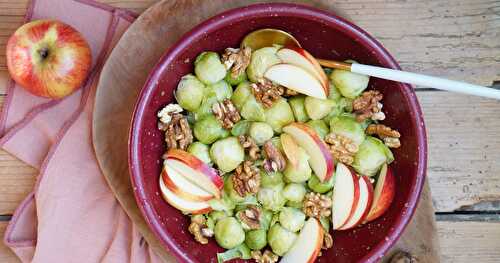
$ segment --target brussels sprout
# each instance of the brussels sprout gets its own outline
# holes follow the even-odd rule
[[[230,71],[228,71],[224,80],[231,85],[234,86],[238,85],[243,82],[247,80],[247,75],[245,71],[242,71],[238,76],[234,77],[232,75]]]
[[[305,214],[300,210],[295,208],[285,207],[280,211],[279,217],[279,221],[281,225],[282,226],[288,230],[294,232],[301,230],[305,222]]]
[[[282,153],[283,153],[283,148],[282,146],[280,137],[273,137],[271,140],[272,144]]]
[[[231,99],[233,103],[238,110],[241,110],[244,105],[246,102],[249,96],[253,96],[253,94],[250,87],[250,83],[248,82],[242,82],[242,83],[238,85],[234,91],[232,96]]]
[[[277,47],[264,47],[253,52],[251,58],[250,63],[247,69],[247,74],[249,79],[253,82],[257,82],[262,79],[266,70],[271,66],[282,62],[276,54],[279,48]]]
[[[249,132],[250,137],[254,140],[257,145],[263,145],[264,143],[272,138],[274,134],[273,129],[270,125],[264,122],[255,122],[250,125]]]
[[[243,120],[236,123],[231,130],[231,134],[234,136],[238,136],[247,134],[248,131],[252,122],[251,121]]]
[[[242,227],[234,217],[227,217],[218,221],[215,226],[214,232],[216,241],[220,246],[224,248],[229,249],[233,248],[243,243],[245,239],[245,233]]]
[[[207,228],[213,231],[215,227],[215,223],[216,223],[211,217],[207,216],[206,218],[206,222]]]
[[[330,77],[331,80],[335,87],[339,89],[340,93],[345,97],[353,99],[357,96],[361,94],[368,86],[369,76],[351,72],[346,70],[334,69]],[[347,60],[346,62],[356,63],[356,62]]]
[[[329,191],[333,188],[334,184],[334,178],[335,176],[330,177],[330,179],[329,180],[325,182],[321,182],[317,176],[313,174],[309,180],[308,181],[308,186],[312,191],[323,194]]]
[[[341,107],[342,111],[347,112],[351,112],[353,111],[353,107],[352,106],[353,99],[343,97],[339,100],[339,104]]]
[[[306,96],[300,95],[296,96],[294,96],[288,100],[290,105],[296,121],[301,122],[305,122],[309,120],[309,116],[308,116],[304,105],[305,97]]]
[[[232,215],[232,211],[235,207],[235,203],[232,199],[230,195],[229,196],[230,191],[226,192],[222,192],[222,198],[215,198],[208,201],[207,201],[213,210],[218,211],[224,211],[227,215]],[[226,185],[223,186],[226,187]]]
[[[175,94],[176,99],[180,106],[188,111],[195,111],[200,106],[202,101],[204,97],[204,93],[205,85],[201,82],[192,74],[189,74],[182,77],[176,89]]]
[[[262,121],[260,122],[266,121],[266,112],[262,104],[258,102],[253,95],[247,97],[247,99],[240,112],[241,115],[244,119],[252,121]]]
[[[204,52],[199,54],[194,63],[195,67],[194,71],[199,80],[206,84],[213,84],[223,79],[226,75],[226,68],[222,63],[220,59],[218,54],[214,52]]]
[[[236,137],[229,137],[224,139],[216,141],[211,147],[210,152],[211,157],[217,165],[219,169],[223,172],[228,172],[234,170],[244,159],[244,150]]]
[[[232,215],[224,211],[218,211],[216,210],[209,213],[209,217],[216,223],[220,220],[224,218],[229,217]]]
[[[284,186],[283,177],[282,173],[278,172],[271,173],[267,173],[263,171],[260,172],[261,180],[261,186],[264,187],[270,187],[279,186],[283,187]]]
[[[387,162],[388,163],[392,162],[394,158],[391,152],[384,143],[380,140],[371,136],[367,136],[363,143],[359,147],[358,151],[354,157],[354,161],[352,166],[358,173],[362,175],[373,176],[377,173],[382,165]]]
[[[251,252],[247,245],[246,244],[242,244],[237,246],[222,253],[217,253],[217,263],[221,263],[235,259],[250,259],[251,257]]]
[[[273,214],[273,215],[270,222],[269,228],[273,226],[274,225],[279,222],[279,213],[277,213]]]
[[[320,217],[320,220],[319,220],[322,226],[326,233],[328,233],[330,229],[330,217]]]
[[[297,237],[297,234],[286,229],[279,224],[274,224],[268,232],[268,242],[273,252],[278,255],[282,256],[290,249],[294,242]]]
[[[252,250],[259,250],[263,248],[267,245],[267,230],[263,229],[259,229],[255,230],[252,230],[246,233],[245,244]]]
[[[328,99],[336,101],[339,100],[342,96],[340,92],[330,80],[329,85],[329,92]]]
[[[280,133],[282,128],[288,124],[294,122],[294,116],[292,110],[290,106],[285,99],[279,99],[273,103],[273,106],[265,110],[265,119],[268,124],[272,127],[274,131]]]
[[[304,149],[300,148],[297,154],[298,156],[298,162],[296,166],[292,165],[291,163],[287,161],[287,164],[285,169],[283,173],[285,178],[290,182],[299,183],[301,183],[307,181],[311,176],[312,172],[308,162],[309,158],[307,154]]]
[[[212,92],[216,96],[218,101],[222,101],[225,99],[229,99],[233,96],[233,92],[232,88],[226,81],[222,80],[207,86],[206,91],[208,94],[212,94]]]
[[[194,143],[190,144],[187,150],[187,151],[195,156],[204,162],[208,164],[211,164],[212,162],[209,155],[209,146],[200,142],[192,142]]]
[[[330,131],[333,133],[344,136],[352,140],[356,145],[360,145],[364,141],[365,137],[364,129],[362,128],[361,124],[356,121],[354,117],[343,115],[333,118],[330,122]]]
[[[314,120],[318,120],[323,118],[327,116],[334,108],[336,106],[336,102],[332,100],[326,99],[320,99],[309,96],[305,98],[304,105],[307,113],[310,118]]]
[[[302,209],[303,205],[303,204],[302,200],[301,202],[287,201],[286,206],[289,207],[300,209]]]
[[[297,202],[301,202],[303,199],[306,193],[306,189],[303,184],[291,183],[287,185],[286,185],[284,189],[283,190],[283,194],[286,199],[290,201]]]
[[[319,135],[321,139],[325,139],[324,138],[330,131],[328,127],[324,121],[322,120],[311,120],[305,124],[315,130],[318,135]]]
[[[266,230],[266,231],[270,228],[272,219],[273,218],[273,214],[271,211],[263,209],[261,212],[260,221],[260,229]]]
[[[261,188],[257,194],[257,198],[264,208],[275,212],[280,210],[284,205],[286,201],[282,193],[283,186],[281,185],[282,186],[266,187],[261,187]]]
[[[210,144],[220,138],[226,137],[228,132],[222,126],[218,120],[212,115],[207,115],[206,117],[196,122],[194,126],[193,131],[195,138],[199,140],[202,143],[206,144]]]
[[[195,112],[195,120],[198,121],[204,118],[209,115],[212,115],[212,108],[213,104],[217,102],[218,100],[216,95],[215,92],[209,92],[206,88],[205,91],[205,95],[200,106]]]

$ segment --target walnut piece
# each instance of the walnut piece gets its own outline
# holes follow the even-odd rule
[[[260,172],[258,168],[254,166],[251,161],[245,161],[236,168],[235,171],[234,176],[232,176],[232,180],[233,186],[236,191],[241,197],[245,197],[248,193],[253,194],[257,193],[260,187]]]
[[[167,149],[179,149],[186,150],[193,141],[193,136],[192,131],[186,118],[181,113],[175,113],[171,115],[171,121],[166,125],[165,132],[165,140],[167,144]]]
[[[322,249],[328,249],[332,247],[333,245],[333,239],[331,235],[325,231],[324,236],[323,242]]]
[[[253,139],[249,136],[243,135],[239,135],[241,136],[238,136],[239,141],[242,147],[247,151],[251,161],[255,161],[259,159],[260,157],[260,150],[259,148]]]
[[[241,118],[241,117],[238,111],[230,99],[224,99],[223,101],[214,103],[212,106],[212,111],[217,119],[221,122],[223,128],[227,129],[231,129],[237,121],[238,122]]]
[[[191,217],[191,222],[188,228],[188,230],[194,237],[196,241],[202,244],[207,244],[208,242],[208,237],[212,237],[214,234],[213,230],[209,229],[207,226],[205,217],[202,215],[196,215]]]
[[[158,124],[158,128],[163,131],[166,130],[168,123],[170,123],[172,115],[176,113],[181,113],[183,110],[181,106],[177,104],[172,103],[167,105],[157,113],[158,118],[160,119]]]
[[[325,136],[325,141],[332,155],[336,160],[345,164],[351,165],[354,159],[354,155],[356,154],[359,149],[357,145],[350,139],[344,136],[333,133],[331,133]]]
[[[266,249],[262,255],[262,252],[257,250],[256,251],[252,251],[251,254],[252,258],[258,263],[273,263],[278,262],[279,257],[275,254],[269,250]]]
[[[249,64],[250,64],[250,60],[252,51],[250,47],[244,47],[243,49],[227,48],[222,56],[222,61],[228,71],[230,70],[232,78],[236,78],[245,71]]]
[[[242,210],[237,213],[237,217],[251,229],[259,229],[260,227],[260,217],[261,213],[260,209],[256,206],[251,205],[253,206],[249,206],[244,210]]]
[[[391,148],[399,148],[401,145],[399,138],[401,137],[400,133],[398,131],[391,128],[382,124],[371,124],[366,128],[366,133],[370,135],[376,135],[383,140],[386,145]]]
[[[383,99],[383,95],[378,91],[374,90],[369,90],[371,91],[366,91],[361,94],[361,96],[355,99],[352,104],[354,112],[356,115],[356,119],[358,122],[362,122],[367,119],[378,120],[385,120],[385,114],[381,111],[383,104],[379,102]]]
[[[266,79],[262,79],[257,83],[252,83],[251,85],[252,91],[257,101],[258,101],[264,105],[264,107],[269,108],[278,100],[279,100],[284,93],[285,92],[285,88],[281,86],[277,85]]]
[[[331,198],[325,195],[322,195],[318,193],[311,192],[306,194],[303,202],[303,211],[306,215],[310,217],[314,217],[318,219],[323,216],[327,217],[331,215],[331,210],[332,202]]]
[[[266,158],[263,165],[265,171],[268,172],[275,172],[282,171],[285,169],[286,165],[286,160],[284,156],[282,154],[274,145],[271,140],[269,140],[264,143],[263,148]]]
[[[399,251],[401,252],[397,252],[394,256],[391,257],[390,262],[391,263],[418,263],[419,261],[415,256],[407,252]]]

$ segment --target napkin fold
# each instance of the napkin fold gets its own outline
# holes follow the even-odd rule
[[[62,100],[52,100],[33,96],[17,85],[11,80],[7,82],[7,94],[0,119],[0,147],[40,171],[34,189],[16,210],[7,228],[3,241],[24,262],[161,262],[152,251],[112,194],[98,165],[92,145],[92,114],[96,89],[101,69],[107,57],[122,35],[137,16],[129,11],[115,8],[88,0],[31,0],[26,17],[26,22],[37,19],[50,18],[62,21],[76,28],[89,43],[92,51],[92,71],[81,89]]]

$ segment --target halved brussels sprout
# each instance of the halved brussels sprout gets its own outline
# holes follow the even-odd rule
[[[241,110],[240,113],[243,118],[247,120],[253,121],[257,121],[262,122],[266,121],[266,112],[262,104],[258,102],[257,101],[253,95],[252,93],[251,95],[247,97],[246,101]]]
[[[230,71],[228,71],[224,80],[228,83],[233,86],[239,85],[241,83],[247,80],[247,75],[245,71],[242,71],[238,76],[234,77],[233,77]]]
[[[329,180],[325,182],[321,182],[317,176],[313,174],[309,180],[308,181],[308,186],[312,191],[323,194],[329,191],[333,188],[334,184],[334,180],[335,176],[330,177],[330,179]]]
[[[345,97],[353,99],[362,93],[368,86],[369,76],[355,73],[346,70],[334,69],[330,77],[331,80],[335,87],[339,89],[340,93]],[[354,61],[350,60],[346,60],[346,62],[357,63]]]
[[[325,139],[324,138],[330,131],[325,121],[321,120],[311,120],[305,124],[307,125],[316,131],[316,132],[320,137],[321,139]]]
[[[284,187],[283,177],[282,173],[278,172],[269,173],[262,171],[260,172],[261,180],[261,186],[264,187],[270,187],[279,186]]]
[[[224,218],[232,216],[233,215],[227,212],[223,211],[213,210],[215,211],[210,212],[208,216],[216,223],[218,221]]]
[[[272,107],[266,109],[265,114],[265,121],[272,127],[275,132],[281,133],[281,128],[295,121],[294,116],[291,107],[285,99],[279,99],[273,103]]]
[[[175,96],[178,104],[183,108],[188,111],[193,111],[197,110],[203,100],[204,96],[205,85],[200,81],[192,74],[189,74],[182,77],[179,83],[175,92]]]
[[[297,202],[291,201],[287,201],[286,206],[289,207],[300,209],[304,208],[303,207],[303,202]]]
[[[393,155],[389,148],[380,140],[371,136],[367,136],[363,143],[359,147],[358,151],[354,157],[354,161],[352,166],[359,174],[368,176],[372,176],[376,175],[379,170],[384,163],[391,163],[394,159]]]
[[[274,134],[273,129],[270,125],[264,122],[254,122],[250,125],[249,132],[249,136],[254,140],[257,145],[263,145],[264,143],[272,138]]]
[[[232,95],[231,100],[235,106],[240,111],[246,102],[249,96],[253,96],[249,82],[242,82],[237,86]]]
[[[255,230],[252,230],[246,233],[245,244],[252,250],[259,250],[263,248],[267,245],[267,230],[263,229],[259,229]]]
[[[286,199],[290,201],[297,202],[302,202],[303,199],[306,193],[306,189],[303,184],[291,183],[287,185],[286,185],[284,189],[283,190],[283,194]]]
[[[356,121],[354,117],[345,115],[341,115],[332,119],[330,122],[330,131],[333,133],[344,136],[352,140],[358,146],[363,142],[365,138],[365,133],[363,128],[361,124]]]
[[[330,80],[329,85],[329,92],[328,99],[336,101],[338,101],[342,96],[340,92]]]
[[[273,213],[269,210],[262,209],[260,219],[260,228],[266,230],[266,231],[270,228],[272,219],[273,217]]]
[[[192,142],[194,143],[190,144],[187,150],[187,151],[195,156],[204,162],[211,165],[212,161],[210,158],[209,151],[209,146],[200,142]]]
[[[220,246],[224,248],[229,249],[233,248],[243,243],[245,239],[245,233],[239,222],[233,217],[227,217],[220,220],[216,223],[214,231],[215,239]]]
[[[308,116],[304,105],[305,97],[304,95],[296,95],[298,96],[294,96],[288,100],[288,101],[290,105],[296,121],[301,122],[305,122],[309,120],[309,116]]]
[[[233,170],[243,161],[245,156],[244,151],[237,137],[229,137],[216,141],[211,147],[210,152],[211,158],[222,172],[228,172]]]
[[[262,79],[266,70],[273,65],[280,63],[282,62],[276,54],[279,48],[277,47],[264,47],[253,52],[251,58],[250,63],[247,69],[247,74],[249,79],[253,82],[257,82]]]
[[[231,260],[240,258],[241,259],[250,259],[251,257],[251,252],[247,245],[245,244],[241,244],[237,246],[222,253],[217,253],[217,263],[222,263]]]
[[[236,193],[233,188],[231,184],[229,191],[224,191],[222,194],[222,198],[215,198],[208,201],[207,200],[208,203],[214,211],[224,211],[226,214],[231,215],[233,214],[233,210],[235,207],[235,201],[231,199],[230,192],[232,195],[233,191]],[[226,187],[226,185],[223,186]]]
[[[311,177],[312,171],[310,167],[308,162],[309,156],[303,148],[299,148],[298,154],[298,162],[296,166],[293,165],[288,161],[285,169],[283,173],[285,178],[290,182],[299,183],[305,182]]]
[[[210,85],[209,84],[206,88],[209,95],[210,94],[214,93],[216,96],[218,101],[221,101],[225,99],[230,99],[233,94],[233,92],[232,88],[226,81],[222,80]]]
[[[231,130],[231,134],[234,136],[238,136],[247,134],[249,129],[252,122],[247,120],[241,120],[235,124]]]
[[[268,243],[275,254],[282,256],[290,249],[294,242],[297,237],[297,234],[288,230],[283,227],[278,223],[272,226],[268,232]]]
[[[228,136],[228,131],[224,129],[218,120],[212,115],[208,115],[200,120],[196,122],[194,126],[193,131],[195,138],[199,140],[202,143],[206,144],[210,144],[214,142],[218,139]]]
[[[201,104],[198,109],[197,108],[194,114],[195,116],[195,121],[198,121],[204,118],[209,115],[212,115],[212,108],[213,104],[217,102],[218,100],[217,96],[215,92],[210,92],[209,90],[205,89],[205,94]]]
[[[294,232],[301,230],[305,222],[305,215],[301,210],[294,208],[288,207],[284,207],[280,212],[279,217],[279,221],[281,225],[282,226],[288,230]]]
[[[199,54],[194,63],[195,67],[194,71],[199,80],[206,84],[213,84],[223,79],[226,75],[226,68],[222,63],[220,59],[218,54],[214,52],[203,52]]]
[[[324,99],[320,99],[308,96],[307,98],[306,96],[304,103],[306,111],[309,117],[314,120],[318,120],[323,118],[327,116],[334,108],[336,106],[336,102],[334,100]]]
[[[257,194],[257,198],[264,208],[265,209],[270,210],[275,212],[280,210],[285,204],[286,200],[282,194],[283,186],[277,185],[279,186],[269,187],[261,187],[258,193]]]

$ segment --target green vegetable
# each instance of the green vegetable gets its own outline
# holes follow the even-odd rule
[[[349,98],[353,99],[362,93],[368,86],[369,76],[359,74],[344,70],[334,69],[330,77],[331,80],[334,85],[340,92],[343,96]],[[347,60],[346,62],[350,62],[353,63],[354,61]]]
[[[238,85],[234,91],[232,96],[231,99],[233,103],[238,110],[241,110],[244,105],[246,102],[249,96],[253,96],[250,86],[250,82],[243,82]]]
[[[227,75],[226,73],[225,81],[231,85],[234,86],[238,85],[243,82],[247,80],[247,76],[245,71],[241,72],[242,73],[235,77],[232,76],[231,72],[228,71]]]
[[[341,108],[344,112],[352,112],[353,110],[352,104],[353,100],[353,99],[342,97],[339,101]]]
[[[224,248],[229,249],[233,248],[243,243],[245,239],[245,233],[242,227],[234,217],[227,217],[218,221],[215,226],[214,232],[216,241],[220,246]]]
[[[252,122],[250,121],[245,120],[241,120],[235,124],[231,130],[231,134],[234,136],[238,136],[247,134],[248,131]]]
[[[224,192],[221,198],[219,199],[215,198],[208,201],[207,201],[213,210],[218,211],[222,211],[229,215],[232,215],[232,211],[235,207],[235,202],[230,195],[230,193],[232,194],[231,189],[227,189],[230,191]],[[226,182],[223,187],[226,188]],[[229,186],[232,187],[232,186],[233,185]]]
[[[282,146],[280,137],[273,137],[271,140],[272,144],[282,153],[283,153],[283,148]]]
[[[263,229],[259,229],[255,230],[252,230],[246,233],[245,244],[252,250],[259,250],[263,248],[267,245],[267,230]]]
[[[326,123],[322,120],[311,120],[305,124],[315,130],[318,135],[319,135],[321,139],[325,139],[324,138],[330,131]]]
[[[275,132],[281,133],[281,128],[295,121],[294,116],[292,110],[290,106],[285,99],[279,99],[273,103],[272,107],[266,109],[265,114],[265,119],[268,124],[272,127]]]
[[[326,233],[328,233],[330,228],[330,217],[320,217],[320,220],[319,221],[321,224]]]
[[[287,185],[286,185],[284,189],[283,190],[283,194],[286,199],[290,201],[297,202],[302,202],[303,199],[306,193],[306,189],[303,184],[291,183]]]
[[[329,180],[325,182],[321,182],[317,176],[316,175],[312,175],[310,179],[308,181],[308,186],[312,191],[323,194],[329,191],[333,188],[334,182],[334,178],[335,176],[330,177],[330,179]]]
[[[208,164],[211,164],[212,162],[210,158],[209,151],[209,146],[200,142],[192,142],[194,143],[190,144],[187,150],[187,151],[195,156],[199,159]]]
[[[295,208],[285,207],[281,210],[281,211],[279,215],[279,221],[281,225],[282,226],[288,230],[294,232],[301,230],[305,222],[305,214],[300,210]]]
[[[261,186],[264,187],[270,187],[279,186],[283,187],[284,185],[283,178],[283,174],[279,172],[269,173],[264,172],[266,171],[261,170],[260,174],[261,178]]]
[[[329,94],[328,99],[336,101],[340,99],[342,96],[340,92],[330,80],[329,85]],[[329,73],[328,75],[330,75]]]
[[[213,84],[223,79],[226,75],[226,68],[222,63],[220,59],[218,54],[214,52],[203,52],[197,57],[194,63],[195,67],[194,71],[199,80],[206,84]]]
[[[264,122],[253,122],[250,126],[249,130],[249,134],[252,139],[254,139],[255,143],[258,145],[263,145],[266,141],[271,139],[272,138],[274,134],[273,129],[270,125]]]
[[[336,106],[336,102],[332,100],[326,99],[320,99],[309,96],[305,98],[304,105],[307,113],[310,118],[314,120],[318,120],[323,118],[327,116],[334,108]]]
[[[217,262],[220,263],[239,258],[242,259],[250,259],[251,257],[251,251],[244,243],[222,253],[217,253]]]
[[[222,172],[228,172],[234,170],[244,159],[245,155],[244,150],[239,142],[238,137],[230,137],[216,141],[211,147],[210,152],[211,158]]]
[[[311,177],[312,171],[308,163],[309,157],[303,148],[299,148],[299,150],[297,154],[298,156],[298,162],[296,166],[295,167],[288,161],[285,169],[283,173],[285,178],[290,182],[299,183],[305,182],[306,181]]]
[[[253,52],[251,58],[250,63],[247,69],[247,75],[251,82],[257,82],[262,79],[266,70],[271,66],[282,62],[276,54],[279,48],[277,47],[264,47]]]
[[[301,122],[305,122],[309,120],[309,116],[308,116],[304,105],[305,97],[304,95],[299,95],[291,97],[288,101],[290,105],[296,121]]]
[[[287,201],[286,206],[289,207],[300,209],[302,209],[303,205],[303,202],[297,202],[291,201]]]
[[[218,100],[217,96],[215,92],[211,92],[206,89],[205,90],[205,95],[199,108],[195,111],[194,116],[195,114],[195,120],[198,121],[204,118],[209,115],[212,115],[212,108],[213,104],[217,102]]]
[[[218,223],[216,222],[227,217],[229,217],[232,215],[227,212],[223,211],[219,211],[215,210],[209,213],[209,217],[214,221],[212,222]]]
[[[207,86],[207,90],[208,94],[212,94],[212,92],[216,96],[218,101],[222,101],[225,99],[229,99],[233,96],[233,92],[232,88],[226,81],[222,80]]]
[[[277,186],[271,187],[261,187],[258,193],[257,194],[257,198],[264,208],[275,212],[278,211],[285,205],[286,201],[282,193],[283,188],[282,184]]]
[[[330,122],[330,131],[333,133],[344,136],[352,140],[355,144],[359,146],[365,139],[365,135],[364,130],[361,124],[356,121],[354,117],[344,115],[333,118]]]
[[[182,77],[179,83],[175,92],[175,96],[178,104],[183,108],[188,111],[193,111],[197,110],[201,103],[204,97],[204,93],[205,85],[201,82],[192,74],[189,74]]]
[[[272,219],[273,218],[273,214],[271,211],[263,209],[261,212],[260,221],[260,228],[266,230],[266,231],[270,228]]]
[[[202,143],[206,144],[210,144],[214,142],[220,138],[227,137],[228,131],[224,129],[218,120],[212,115],[207,115],[206,117],[196,122],[193,129],[194,137]]]
[[[283,227],[278,223],[272,226],[268,232],[268,243],[275,254],[282,256],[290,249],[297,237],[297,234],[288,230]]]
[[[262,121],[260,122],[266,121],[266,113],[264,108],[263,105],[258,102],[257,101],[253,95],[249,96],[248,96],[246,101],[242,108],[240,113],[243,118],[250,121]]]
[[[376,175],[379,170],[384,163],[391,163],[394,159],[392,153],[388,147],[380,140],[371,136],[367,136],[363,143],[359,147],[358,151],[354,157],[354,161],[352,166],[359,174],[363,175],[372,176]]]

